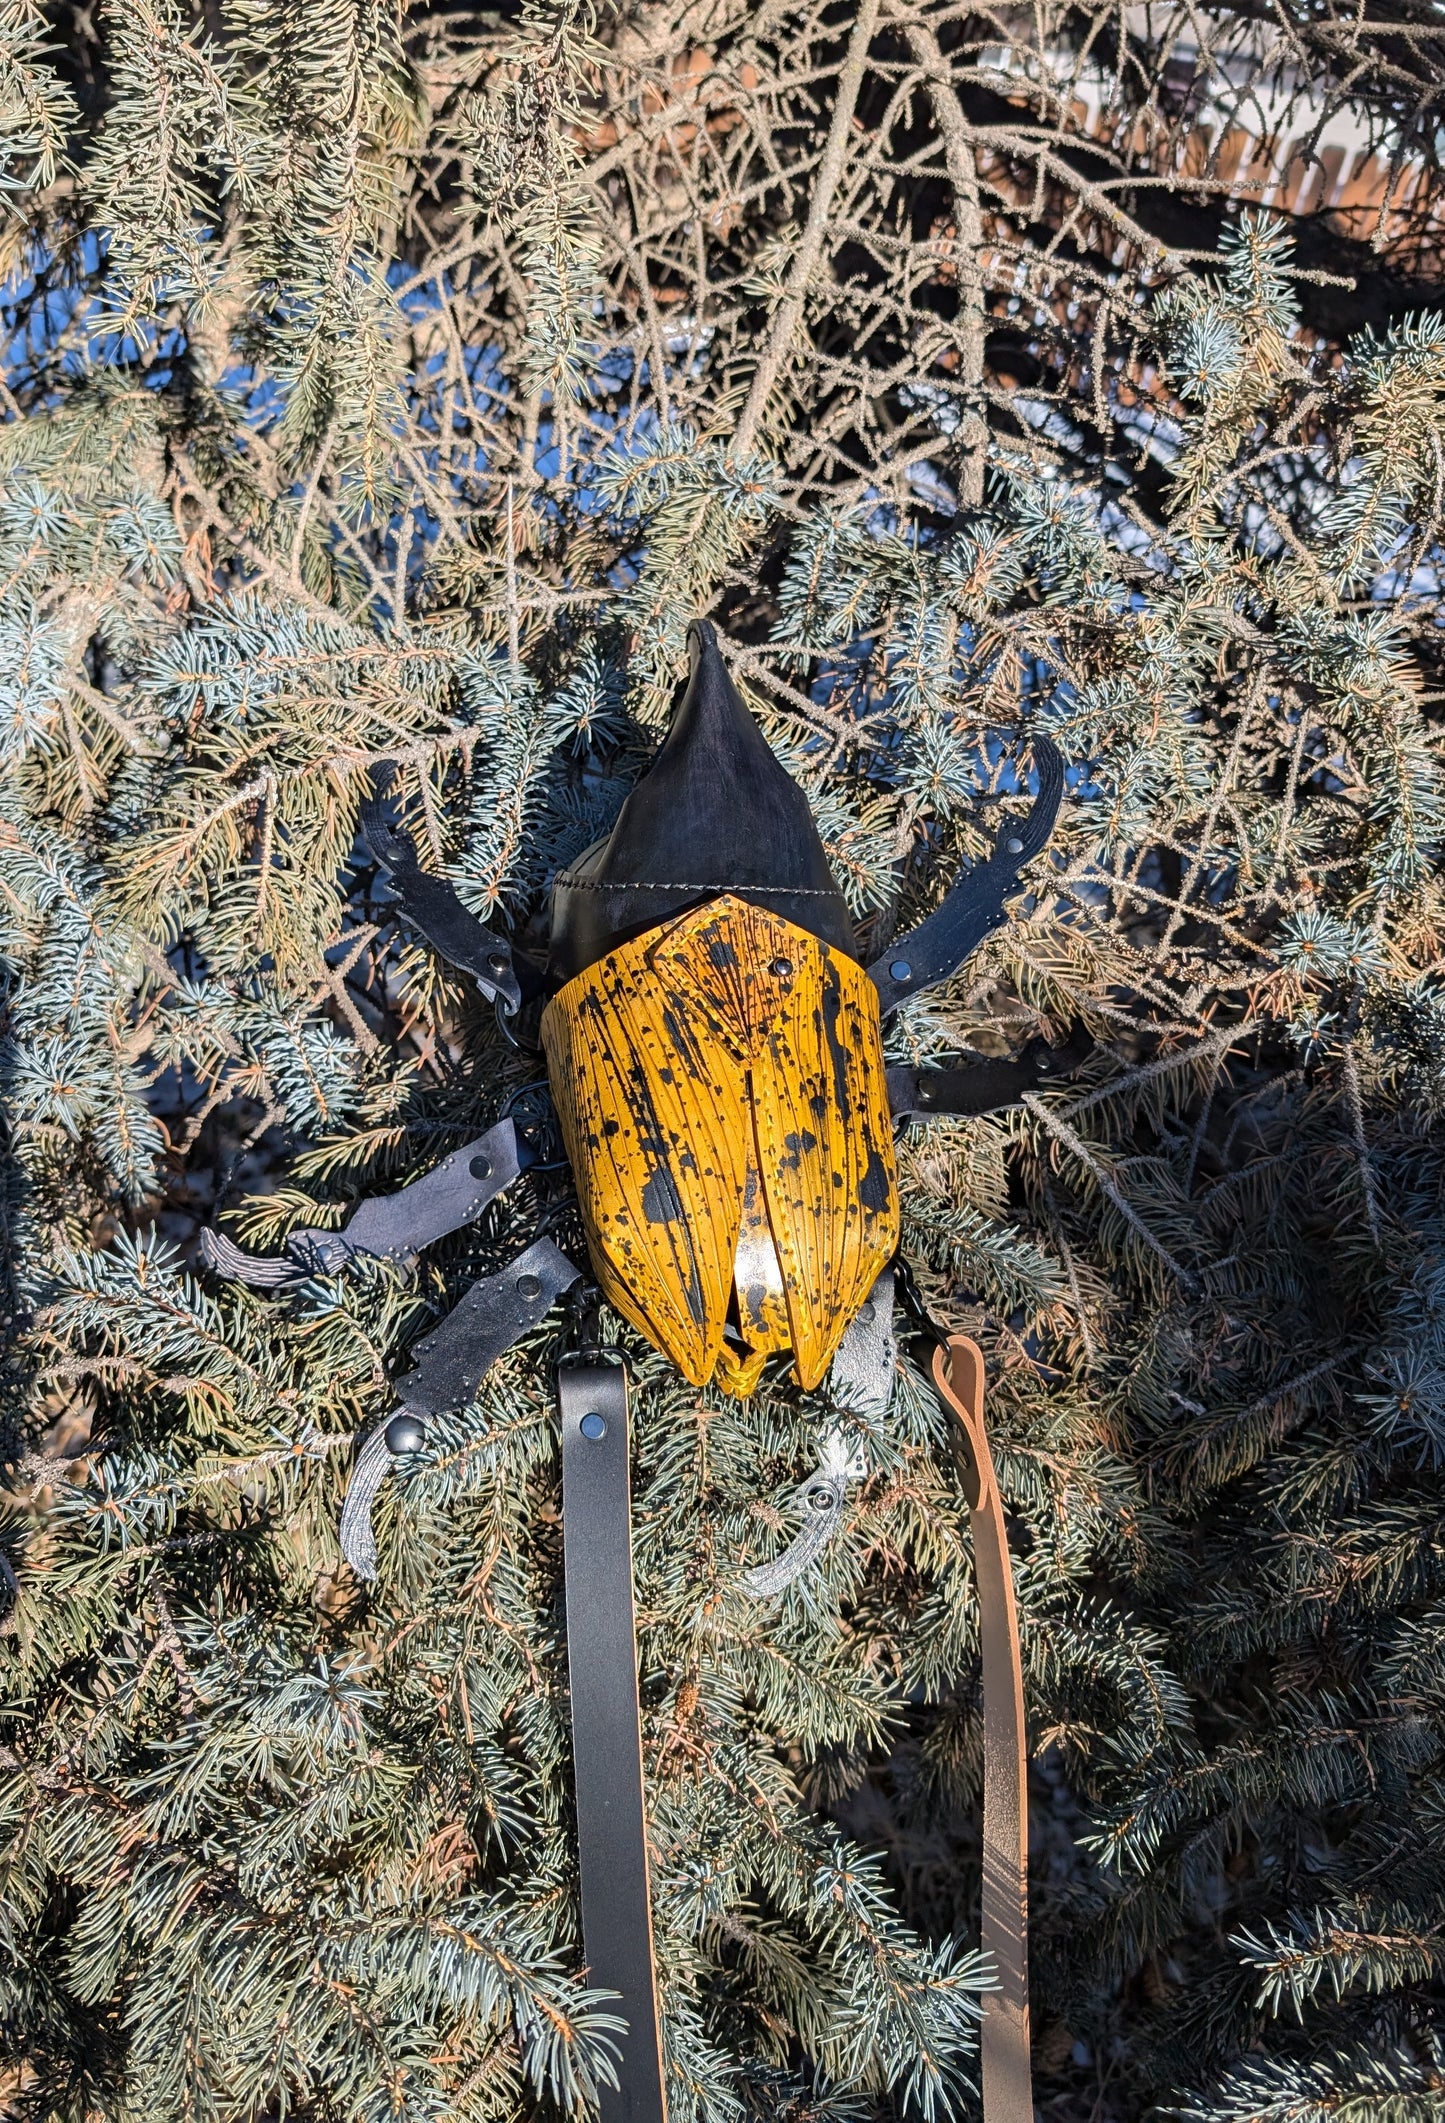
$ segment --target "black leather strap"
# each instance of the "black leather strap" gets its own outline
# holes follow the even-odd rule
[[[623,2040],[619,2087],[600,2092],[600,2123],[665,2123],[664,2079],[653,1953],[641,1748],[631,1550],[627,1383],[622,1367],[598,1363],[565,1368],[559,1373],[562,1426],[563,1516],[568,1649],[583,1935],[589,1984],[618,1994],[629,2030]]]
[[[891,1109],[896,1118],[908,1115],[976,1115],[1018,1104],[1026,1093],[1075,1073],[1093,1050],[1093,1041],[1086,1032],[1077,1029],[1064,1047],[1054,1048],[1041,1038],[1030,1042],[1017,1058],[971,1057],[956,1067],[890,1067],[886,1073]]]
[[[248,1255],[219,1231],[202,1231],[200,1247],[203,1262],[218,1274],[262,1288],[279,1288],[310,1275],[339,1273],[357,1252],[398,1261],[410,1260],[425,1246],[474,1220],[519,1175],[520,1153],[514,1122],[509,1118],[453,1153],[431,1172],[391,1195],[365,1198],[356,1206],[340,1232],[302,1226],[288,1235],[284,1257]]]
[[[445,961],[471,977],[488,1000],[499,1000],[507,1011],[515,1011],[521,1003],[522,987],[509,941],[471,914],[448,881],[421,869],[414,844],[407,832],[388,823],[382,805],[390,777],[377,777],[377,794],[360,806],[360,832],[379,864],[389,875],[406,919]]]
[[[1019,888],[1019,873],[1048,843],[1063,794],[1064,762],[1049,739],[1036,735],[1031,742],[1039,779],[1038,793],[1026,820],[1005,819],[992,855],[962,876],[936,910],[919,927],[891,947],[868,970],[878,990],[882,1012],[886,1015],[903,1001],[951,977],[1003,917],[1003,902]]]

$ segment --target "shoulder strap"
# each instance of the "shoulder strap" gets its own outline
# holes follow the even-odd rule
[[[665,2123],[664,2080],[654,1966],[642,1766],[631,1544],[627,1377],[621,1365],[588,1363],[561,1369],[564,1570],[583,1942],[590,1986],[617,1993],[626,2027],[617,2087],[600,2090],[599,2123]]]
[[[958,1419],[960,1458],[973,1535],[980,1608],[984,1709],[983,1883],[981,1945],[994,1961],[1000,1988],[985,1996],[981,2048],[984,2123],[1033,2123],[1027,1963],[1027,1754],[1017,1610],[1004,1518],[984,1422],[984,1360],[974,1341],[955,1335],[934,1354],[933,1375],[940,1396]]]

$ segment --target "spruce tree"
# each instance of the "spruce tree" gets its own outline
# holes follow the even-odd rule
[[[419,1175],[508,1110],[560,1160],[538,1064],[406,929],[356,824],[380,768],[422,854],[476,912],[535,944],[555,871],[603,831],[658,742],[693,616],[713,613],[759,723],[809,798],[866,943],[884,950],[1022,808],[1029,735],[1048,733],[1071,764],[1053,849],[963,977],[893,1020],[890,1060],[1093,1041],[1082,1072],[995,1115],[909,1121],[900,1139],[907,1260],[933,1316],[982,1340],[1024,1626],[1035,1783],[1035,1996],[1040,2097],[1056,2115],[1411,2118],[1439,2112],[1445,1329],[1438,638],[1445,321],[1420,309],[1331,337],[1341,267],[1267,214],[1220,213],[1216,177],[1183,161],[1179,51],[1217,102],[1281,79],[1322,113],[1342,80],[1382,139],[1418,146],[1434,18],[1292,17],[977,16],[926,5],[598,11],[540,0],[508,21],[339,0],[41,9],[2,7],[8,352],[0,456],[0,906],[6,974],[7,1355],[0,2098],[22,2119],[523,2119],[586,2114],[610,2057],[608,2004],[578,1977],[551,1319],[400,1464],[378,1510],[379,1580],[355,1581],[335,1532],[354,1441],[392,1405],[389,1378],[470,1283],[527,1244],[566,1182],[545,1171],[405,1272],[360,1262],[276,1296],[217,1281],[196,1251],[203,1226],[260,1251]],[[635,1373],[634,1521],[655,1906],[674,2122],[968,2115],[978,2003],[978,1634],[966,1510],[922,1335],[908,1334],[839,1534],[780,1601],[749,1600],[742,1574],[787,1546],[828,1405],[773,1376],[746,1402],[691,1388],[613,1319]]]

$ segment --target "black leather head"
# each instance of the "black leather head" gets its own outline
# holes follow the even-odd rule
[[[696,620],[689,630],[691,677],[655,761],[627,798],[611,833],[556,879],[552,897],[550,972],[562,984],[627,940],[724,891],[735,893],[852,956],[857,955],[852,926],[805,796],[781,766],[747,710],[725,668],[711,624]]]

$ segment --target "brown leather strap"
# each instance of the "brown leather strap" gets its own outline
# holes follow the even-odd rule
[[[566,1368],[559,1373],[562,1431],[564,1568],[583,1940],[590,1984],[617,1993],[628,2031],[622,2039],[618,2087],[600,2090],[599,2123],[665,2123],[664,2079],[652,1939],[642,1764],[631,1547],[627,1377],[622,1367],[600,1363]]]
[[[993,1962],[1001,1988],[985,1995],[981,2050],[984,2123],[1032,2123],[1027,1956],[1027,1753],[1018,1621],[1006,1529],[984,1422],[984,1359],[974,1341],[954,1335],[934,1353],[933,1374],[939,1394],[959,1419],[961,1462],[972,1527],[979,1594],[983,1676],[984,1758],[982,1946]]]

